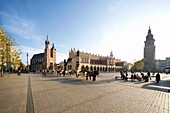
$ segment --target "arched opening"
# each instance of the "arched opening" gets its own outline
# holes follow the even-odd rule
[[[88,71],[89,71],[89,67],[87,65],[85,70]]]
[[[102,71],[102,67],[100,67],[100,71]]]
[[[105,67],[105,71],[107,71],[107,67]]]
[[[97,71],[99,71],[99,65],[97,68]]]
[[[94,71],[96,71],[96,66],[94,66]]]
[[[90,71],[93,71],[93,66],[91,66],[90,69]]]
[[[84,71],[85,69],[84,65],[81,66],[81,71]]]

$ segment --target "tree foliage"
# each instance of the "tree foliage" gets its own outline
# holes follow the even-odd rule
[[[20,62],[20,66],[23,68],[26,68],[26,65],[24,63]]]
[[[3,32],[2,27],[0,24],[0,62],[1,72],[1,76],[3,73],[3,69],[5,64],[8,68],[9,67],[12,65],[13,67],[20,66],[20,59],[19,55],[22,53],[20,49],[17,50],[15,49],[14,48],[15,47],[19,45],[15,42],[15,38],[10,35],[9,33],[5,32]],[[11,48],[13,48],[13,49],[12,50],[11,52]]]
[[[136,62],[135,62],[133,66],[132,65],[132,69],[137,70],[143,69],[144,65],[144,62],[140,60]]]

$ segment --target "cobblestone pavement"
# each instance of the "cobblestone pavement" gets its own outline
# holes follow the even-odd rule
[[[89,81],[91,80],[86,81],[84,77],[80,77],[76,78],[75,76],[67,77],[58,77],[54,75],[48,75],[44,77],[40,74],[30,74],[30,82],[28,75],[17,76],[7,77],[0,77],[0,90],[4,92],[0,92],[0,107],[3,111],[0,110],[1,113],[16,113],[20,111],[26,112],[28,108],[27,104],[32,102],[33,112],[38,113],[170,113],[170,94],[168,91],[170,88],[170,78],[166,75],[162,75],[162,81],[157,85],[154,78],[148,83],[136,81],[135,83],[130,80],[126,81],[120,80],[115,80],[114,78],[116,74],[107,73],[101,73],[99,77],[97,77],[97,81]],[[27,89],[30,89],[32,93],[27,93],[30,91]],[[32,101],[28,101],[28,100],[32,98]],[[29,81],[31,88],[29,88]],[[33,95],[30,97],[27,95]],[[19,104],[15,105],[15,102]],[[19,97],[16,96],[19,95]]]
[[[7,74],[5,77],[0,77],[0,113],[24,113],[26,112],[27,98],[27,91],[28,79],[28,75],[24,75],[24,73],[22,76],[18,76],[13,74],[13,75],[8,76]]]

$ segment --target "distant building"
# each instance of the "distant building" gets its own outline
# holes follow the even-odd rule
[[[44,69],[50,70],[54,70],[54,66],[56,63],[56,49],[54,47],[54,43],[51,49],[50,48],[50,41],[48,39],[48,35],[47,38],[45,42],[45,46],[44,53],[41,53],[33,55],[33,57],[31,59],[31,70],[40,71],[42,71]]]
[[[170,57],[168,57],[164,60],[156,60],[156,71],[163,72],[166,70],[164,69],[168,67],[169,69],[170,67]]]
[[[127,70],[127,62],[123,61],[119,60],[121,59],[115,59],[117,58],[113,57],[113,53],[111,51],[110,56],[104,56],[96,55],[85,52],[81,52],[78,50],[77,52],[75,49],[71,49],[69,52],[69,58],[67,60],[67,70],[77,70],[82,71],[80,70],[92,71],[109,72],[114,71]],[[65,65],[62,63],[61,63],[61,64]],[[61,67],[63,67],[62,65]]]
[[[153,38],[153,34],[151,34],[151,30],[149,26],[149,28],[148,33],[146,37],[146,41],[143,43],[145,43],[144,52],[144,60],[143,58],[144,64],[144,71],[155,71],[155,44],[154,46],[155,39]]]

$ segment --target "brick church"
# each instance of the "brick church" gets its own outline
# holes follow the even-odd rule
[[[54,70],[54,66],[56,63],[56,49],[54,47],[54,42],[51,49],[50,46],[50,42],[47,35],[47,38],[45,42],[45,46],[44,53],[34,54],[33,57],[32,56],[30,63],[31,61],[31,67],[30,67],[32,71],[40,72],[44,69],[46,69],[50,71],[50,70]]]

